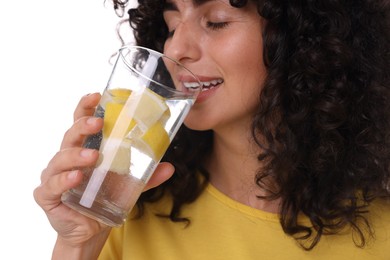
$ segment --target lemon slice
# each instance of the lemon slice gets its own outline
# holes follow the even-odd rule
[[[132,120],[129,125],[126,132],[127,134],[134,126],[136,122],[140,127],[144,132],[158,121],[159,121],[164,125],[170,116],[170,111],[165,102],[165,99],[149,89],[145,89],[141,96],[136,110],[135,111],[133,118],[135,122]],[[113,89],[109,90],[110,100],[105,100],[105,111],[103,133],[105,137],[109,136],[124,105],[131,93],[131,90],[125,89]]]
[[[130,141],[124,138],[124,136],[110,136],[112,131],[116,124],[125,124],[122,126],[117,126],[121,129],[122,128],[127,129],[125,135],[132,129],[133,129],[136,124],[134,120],[124,122],[116,121],[123,108],[124,104],[128,98],[131,93],[131,91],[127,89],[113,89],[108,91],[103,95],[101,103],[105,105],[105,109],[103,130],[103,138],[101,148],[105,146],[107,142],[106,141],[109,136],[115,145],[111,149],[108,147],[105,148],[105,152],[113,153],[114,157],[110,165],[109,171],[115,172],[118,174],[129,174],[130,170],[131,149],[131,145]],[[103,157],[102,153],[99,159],[98,165],[103,161]]]
[[[140,151],[152,158],[156,162],[160,160],[164,154],[170,143],[170,140],[168,135],[164,128],[160,122],[157,122],[149,128],[146,132],[140,135],[134,135],[130,134],[132,146],[136,148]]]
[[[142,130],[145,131],[152,126],[158,121],[161,121],[164,125],[170,115],[169,109],[166,103],[165,104],[165,99],[149,89],[145,89],[141,97],[137,108],[134,115],[134,118],[139,125]]]
[[[115,142],[120,142],[120,145],[115,147],[111,150],[106,148],[106,152],[107,150],[111,153],[115,153],[113,160],[110,165],[109,170],[118,174],[124,175],[130,173],[131,157],[131,144],[130,140],[126,139],[121,140],[117,139],[116,138]],[[98,166],[102,163],[104,154],[100,153],[97,165]],[[101,144],[104,145],[106,144]]]
[[[166,122],[170,115],[169,109],[165,102],[165,99],[147,88],[140,96],[131,96],[131,91],[127,89],[112,89],[107,92],[109,97],[106,97],[104,101],[105,107],[102,147],[110,137],[110,145],[116,143],[112,148],[106,146],[106,151],[112,153],[114,156],[109,170],[121,174],[129,174],[131,151],[131,145],[135,147],[142,152],[146,154],[156,161],[160,160],[170,143],[169,137],[163,126]],[[122,122],[117,120],[128,98],[134,98],[134,102],[138,101],[138,105],[135,110],[133,119]],[[118,134],[113,132],[114,127],[121,129],[127,129],[122,136],[113,136],[116,135],[122,135],[122,131]],[[131,144],[127,138],[132,138]]]
[[[119,88],[115,88],[117,89],[110,89],[109,92],[113,98],[113,100],[118,102],[119,101],[126,101],[126,100],[129,96],[131,94],[131,90],[127,89]]]
[[[123,175],[131,173],[130,172],[131,158],[131,142],[128,140],[124,139],[116,152],[116,154],[112,163],[111,164],[110,171],[117,172],[115,173]]]
[[[117,119],[126,101],[131,93],[131,90],[125,89],[112,89],[107,91],[108,95],[104,95],[103,102],[105,105],[105,110],[103,130],[103,137],[106,138],[110,135],[116,123],[117,124],[128,124],[128,126],[125,126],[127,130],[126,133],[127,133],[134,127],[135,123],[132,119],[131,122],[117,122]],[[123,136],[112,136],[118,138],[123,138]]]
[[[127,89],[119,88],[115,88],[117,89],[112,89],[106,90],[103,94],[101,99],[100,104],[102,107],[105,107],[108,102],[122,103],[124,104],[131,93],[131,90]]]
[[[127,129],[125,133],[126,134],[135,126],[136,122],[132,119],[130,122],[126,121],[117,121],[117,119],[120,113],[123,108],[124,104],[107,102],[105,110],[104,120],[103,131],[103,137],[107,139],[110,135],[113,129],[116,124],[124,124],[123,128]],[[125,136],[112,136],[115,138],[122,138]]]

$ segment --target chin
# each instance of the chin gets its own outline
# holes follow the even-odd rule
[[[211,130],[211,128],[207,127],[203,124],[200,122],[195,122],[197,123],[191,122],[186,122],[185,120],[184,124],[186,127],[192,130],[198,131],[202,131]]]
[[[188,128],[192,130],[198,131],[202,131],[211,130],[212,127],[211,126],[207,121],[202,118],[201,120],[200,117],[196,117],[192,116],[189,114],[184,121],[184,125]]]
[[[190,110],[188,114],[184,120],[184,125],[188,128],[192,130],[201,131],[211,130],[215,127],[216,123],[216,118],[211,115],[210,111],[206,111],[202,106],[198,106],[194,105],[194,107]]]

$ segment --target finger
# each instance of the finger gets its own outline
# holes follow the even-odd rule
[[[82,174],[80,170],[70,171],[61,173],[56,175],[44,182],[34,190],[33,196],[37,204],[41,206],[44,211],[47,212],[57,207],[61,202],[61,197],[62,193],[76,186],[81,182],[82,178]]]
[[[46,168],[42,173],[41,177],[41,181],[44,182],[46,181],[55,175],[66,171],[70,171],[74,169],[81,168],[90,167],[96,164],[100,153],[96,150],[77,147],[77,148],[64,149],[58,152],[51,160]]]
[[[174,167],[171,163],[163,162],[157,166],[157,168],[148,182],[145,187],[144,191],[155,187],[158,186],[167,180],[173,175],[174,171]]]
[[[102,129],[103,125],[103,119],[91,116],[88,116],[80,118],[73,124],[71,128],[67,130],[64,136],[63,140],[61,144],[61,149],[64,149],[72,147],[81,146],[84,141],[86,136],[98,133]]]
[[[101,96],[99,93],[92,93],[94,94],[89,94],[82,97],[79,102],[74,112],[74,121],[76,121],[82,117],[88,116],[92,116],[94,114],[96,107],[98,104],[100,100]]]

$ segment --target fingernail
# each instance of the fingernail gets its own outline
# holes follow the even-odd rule
[[[95,124],[95,123],[97,119],[95,117],[91,117],[87,119],[86,123],[90,125]]]
[[[67,177],[69,180],[73,180],[77,177],[78,173],[78,170],[74,170],[70,172],[69,173],[67,176]]]
[[[83,149],[82,151],[81,149],[80,155],[85,158],[91,157],[94,152],[94,150],[88,149]]]

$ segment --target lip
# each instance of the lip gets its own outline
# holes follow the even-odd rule
[[[206,101],[208,99],[213,95],[215,94],[215,93],[219,88],[220,84],[218,84],[218,85],[212,88],[207,89],[203,88],[203,89],[198,95],[196,101],[196,103],[202,103]]]
[[[204,102],[208,99],[219,89],[220,85],[224,83],[224,80],[220,77],[212,77],[202,76],[198,76],[198,78],[202,84],[203,86],[202,90],[198,95],[196,102],[196,103],[200,103]]]

